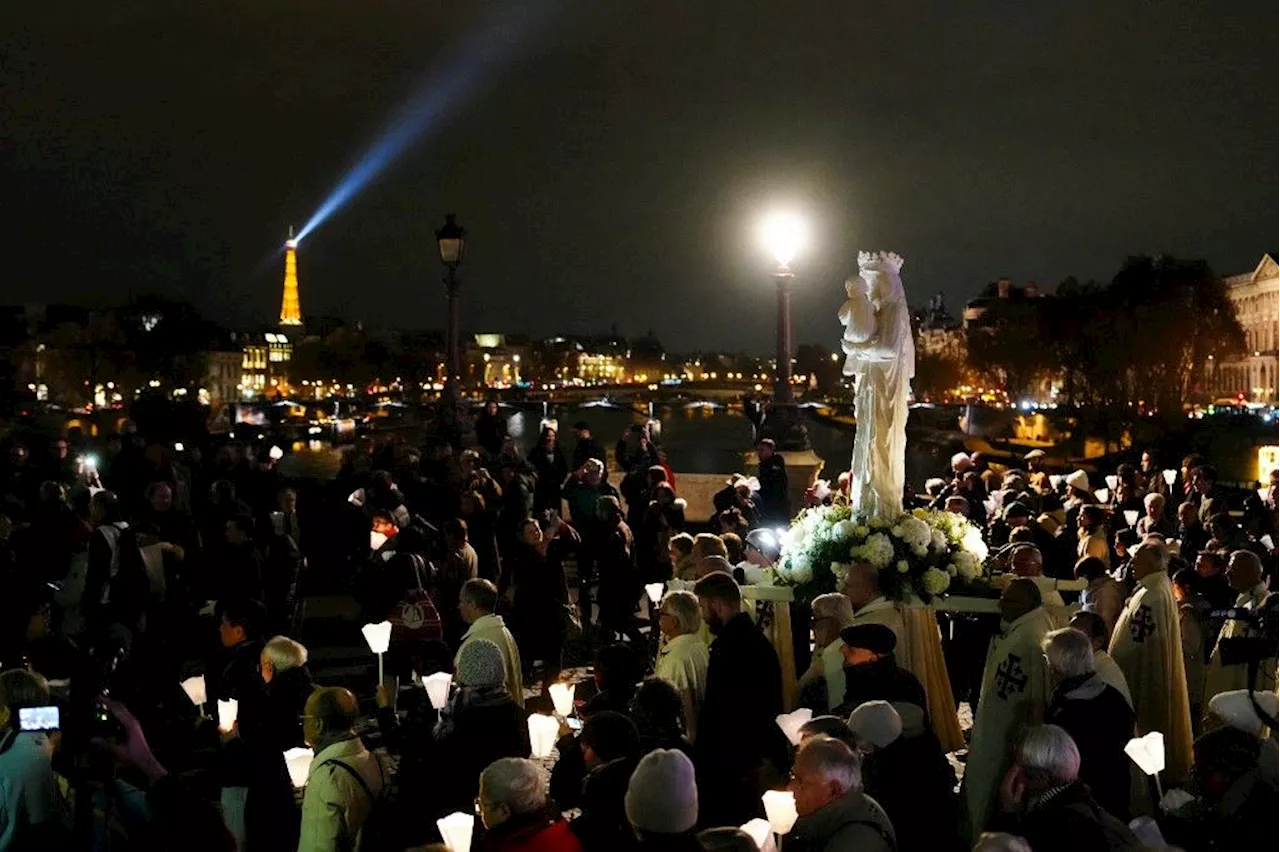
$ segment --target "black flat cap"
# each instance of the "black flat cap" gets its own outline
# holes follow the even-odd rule
[[[897,637],[891,628],[879,623],[854,624],[843,629],[840,634],[841,640],[851,648],[860,648],[868,650],[880,655],[887,655],[894,652],[897,642]]]

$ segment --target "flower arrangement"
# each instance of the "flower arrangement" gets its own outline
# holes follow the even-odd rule
[[[946,591],[955,579],[967,584],[981,575],[988,551],[980,529],[965,518],[939,510],[918,509],[889,521],[861,516],[846,505],[824,505],[804,510],[782,537],[782,554],[774,570],[779,584],[794,587],[797,600],[806,601],[841,588],[854,562],[867,562],[879,570],[882,590],[888,598],[904,601],[917,597],[925,601]]]

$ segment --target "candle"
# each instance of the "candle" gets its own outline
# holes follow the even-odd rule
[[[542,714],[531,714],[528,718],[528,723],[532,756],[536,758],[545,758],[549,756],[554,745],[559,731],[559,724],[554,717]]]
[[[452,676],[446,672],[438,672],[422,678],[423,684],[427,691],[432,707],[438,710],[443,708],[447,703],[452,680]]]
[[[459,812],[455,812],[445,817],[437,820],[437,826],[446,846],[453,852],[469,852],[474,828],[475,815]]]
[[[310,766],[314,757],[314,751],[309,748],[298,747],[287,750],[283,753],[289,775],[294,787],[299,788],[306,786]]]
[[[556,713],[562,717],[567,717],[573,710],[574,697],[576,685],[567,683],[554,683],[548,688]]]
[[[774,833],[781,835],[789,832],[798,818],[794,795],[791,791],[768,790],[763,794],[762,798],[769,824]]]

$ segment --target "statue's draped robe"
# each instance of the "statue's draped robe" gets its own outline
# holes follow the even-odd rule
[[[860,513],[890,520],[901,514],[905,474],[906,430],[911,379],[914,375],[915,355],[908,309],[899,284],[886,285],[897,290],[897,297],[884,299],[877,311],[868,311],[871,302],[866,295],[854,294],[841,310],[841,319],[847,327],[842,348],[848,356],[844,373],[856,376],[855,407],[857,423],[851,469],[850,500]]]

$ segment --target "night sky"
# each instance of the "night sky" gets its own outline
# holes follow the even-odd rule
[[[379,327],[439,328],[444,300],[432,230],[453,210],[471,233],[462,275],[467,331],[657,333],[668,348],[770,351],[774,322],[770,261],[755,242],[755,221],[776,206],[799,210],[812,221],[813,246],[796,260],[798,342],[838,343],[836,312],[860,249],[892,249],[905,256],[904,283],[916,304],[940,289],[954,309],[997,276],[1051,287],[1067,275],[1108,280],[1129,253],[1206,257],[1220,275],[1248,270],[1277,243],[1277,15],[1275,1],[1185,2],[716,2],[342,0],[11,2],[0,6],[0,156],[4,301],[115,303],[149,290],[191,299],[208,317],[231,324],[270,324],[280,309],[281,243],[290,224],[301,226],[407,101],[429,90],[456,94],[426,133],[301,245],[303,314],[337,315]]]

